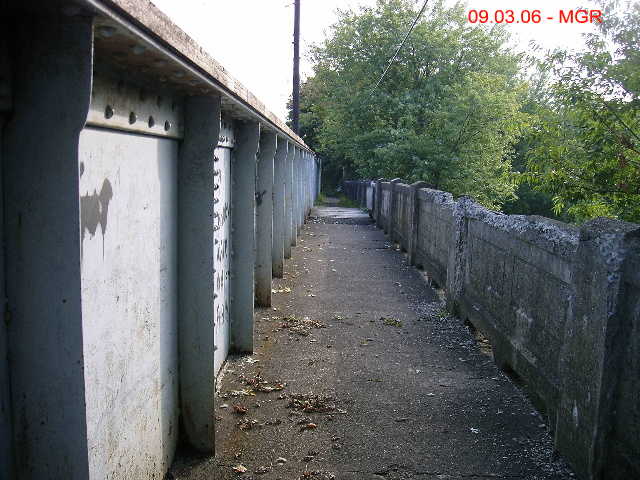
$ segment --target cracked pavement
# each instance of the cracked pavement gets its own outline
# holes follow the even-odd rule
[[[439,294],[427,284],[422,273],[408,265],[404,255],[387,242],[383,234],[356,208],[351,215],[327,207],[313,211],[286,263],[284,279],[274,279],[273,308],[256,309],[256,350],[253,356],[230,357],[219,378],[216,405],[216,457],[202,457],[182,451],[169,475],[178,480],[235,479],[293,480],[298,479],[395,479],[440,480],[503,478],[534,480],[574,478],[572,473],[554,453],[548,425],[514,383],[494,365],[488,343],[444,310]]]

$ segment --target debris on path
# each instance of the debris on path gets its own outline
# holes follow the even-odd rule
[[[527,398],[493,362],[489,342],[445,310],[441,294],[431,288],[404,257],[364,215],[350,218],[344,210],[338,216],[318,217],[302,229],[308,245],[292,248],[292,260],[285,264],[285,279],[274,280],[272,308],[255,310],[255,351],[252,357],[230,357],[218,385],[216,416],[216,459],[185,455],[175,463],[172,473],[174,480],[359,480],[382,479],[448,480],[491,478],[512,478],[522,480],[571,480],[573,474],[555,454],[547,420],[537,413]]]

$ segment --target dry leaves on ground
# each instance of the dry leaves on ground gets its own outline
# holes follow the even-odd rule
[[[291,293],[291,288],[287,287],[281,287],[283,288],[276,289],[272,289],[272,293]]]
[[[403,325],[401,321],[397,319],[390,317],[381,317],[380,319],[382,320],[385,325],[392,326],[400,328]]]
[[[309,319],[309,317],[305,317],[301,318],[291,315],[289,316],[284,316],[280,325],[280,329],[286,329],[295,334],[302,336],[309,336],[311,333],[311,329],[315,328],[317,329],[326,328],[326,325],[320,322]]]
[[[326,397],[310,394],[291,394],[289,398],[290,398],[287,408],[290,408],[307,413],[327,413],[335,411],[336,407],[334,399],[331,397]]]
[[[253,377],[246,377],[242,374],[240,378],[242,382],[246,385],[251,387],[253,391],[258,392],[268,393],[274,391],[282,391],[285,387],[285,383],[280,381],[270,382],[263,379],[260,373],[256,373]]]

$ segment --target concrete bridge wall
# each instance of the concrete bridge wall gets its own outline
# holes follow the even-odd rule
[[[253,307],[270,303],[272,274],[281,275],[283,259],[317,194],[319,162],[304,142],[147,0],[61,0],[43,1],[8,2],[0,22],[0,211],[0,284],[4,321],[0,322],[0,479],[101,479],[163,478],[172,461],[179,437],[201,452],[214,452],[214,380],[229,351],[253,351]]]
[[[406,185],[397,179],[389,182],[345,182],[345,191],[365,209],[365,203],[356,194],[363,184],[373,189],[380,199],[371,211],[379,227],[407,252],[412,264],[425,269],[431,279],[445,290],[449,308],[488,336],[493,346],[495,361],[520,381],[538,407],[545,412],[555,433],[556,446],[583,479],[622,479],[640,477],[640,333],[639,329],[640,305],[639,284],[640,226],[607,219],[598,219],[578,227],[536,216],[505,215],[485,209],[466,196],[455,200],[451,194],[427,188],[422,184]]]

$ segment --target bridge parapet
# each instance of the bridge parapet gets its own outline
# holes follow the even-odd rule
[[[374,182],[381,203],[373,212],[377,224],[408,253],[412,263],[425,269],[429,277],[445,290],[449,308],[460,317],[470,322],[490,338],[496,363],[520,379],[534,402],[548,417],[555,434],[556,448],[565,455],[582,479],[620,479],[640,477],[640,371],[638,367],[640,355],[640,225],[599,218],[578,227],[538,216],[506,215],[488,210],[467,197],[454,198],[450,193],[415,186],[414,204],[407,200],[412,187],[396,182]],[[415,240],[406,243],[405,232],[413,231]],[[405,213],[413,205],[414,215]]]
[[[259,305],[269,304],[271,273],[281,274],[283,260],[318,193],[319,162],[309,147],[259,100],[147,0],[12,0],[5,2],[0,27],[0,160],[3,185],[0,230],[3,246],[0,286],[6,293],[6,321],[0,324],[0,478],[120,479],[164,477],[181,435],[196,449],[211,453],[214,449],[214,379],[229,350],[252,351],[254,291]]]

